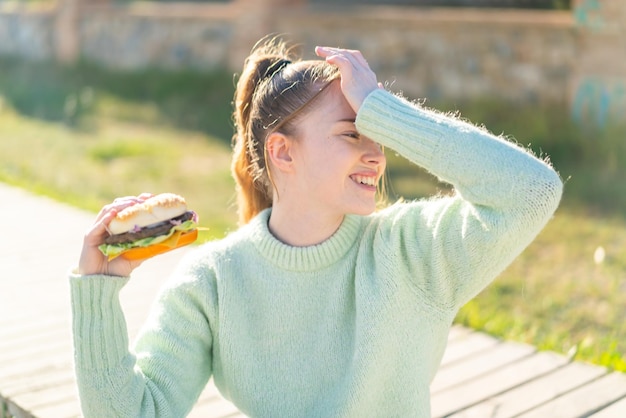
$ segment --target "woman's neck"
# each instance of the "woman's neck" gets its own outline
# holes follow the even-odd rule
[[[270,231],[277,239],[286,244],[297,247],[302,247],[320,244],[332,236],[339,228],[343,221],[344,215],[335,215],[323,214],[318,211],[312,209],[306,210],[299,208],[286,207],[285,205],[275,204],[272,208],[268,226]]]

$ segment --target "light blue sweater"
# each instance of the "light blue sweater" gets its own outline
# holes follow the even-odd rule
[[[562,190],[560,178],[551,167],[520,148],[462,121],[423,109],[380,89],[367,97],[356,119],[358,131],[413,161],[455,187],[455,195],[393,205],[368,217],[347,215],[339,230],[326,241],[313,247],[294,248],[277,241],[268,230],[269,209],[224,239],[203,245],[183,262],[162,293],[132,351],[128,347],[124,318],[118,302],[118,293],[129,278],[72,275],[71,280],[76,371],[83,411],[86,417],[186,416],[211,375],[222,394],[250,417],[430,417],[429,386],[444,353],[449,327],[459,308],[492,281],[536,236],[557,209]]]

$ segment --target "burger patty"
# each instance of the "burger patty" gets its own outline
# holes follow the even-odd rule
[[[131,231],[115,235],[111,235],[105,239],[104,244],[118,244],[136,241],[144,238],[162,235],[166,235],[174,225],[174,223],[184,222],[193,218],[193,211],[188,211],[183,214],[170,220],[167,220],[144,227],[137,231]]]

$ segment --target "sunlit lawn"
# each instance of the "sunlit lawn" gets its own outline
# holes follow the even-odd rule
[[[236,228],[233,182],[230,176],[229,114],[233,79],[228,73],[215,79],[195,74],[112,74],[92,68],[62,69],[0,62],[0,180],[74,204],[93,212],[117,196],[140,193],[170,191],[184,195],[208,229],[199,241],[222,237],[228,231]],[[546,119],[544,109],[519,111],[516,119],[505,113],[506,108],[483,103],[463,111],[464,115],[491,128],[495,132],[507,132],[539,152],[548,152],[566,181],[564,204],[538,238],[490,287],[462,309],[457,321],[508,339],[528,342],[538,347],[576,355],[580,359],[626,371],[626,221],[626,189],[619,183],[626,173],[623,166],[624,136],[604,135],[588,146],[586,137],[565,121],[566,116]],[[390,182],[396,194],[415,199],[435,193],[442,187],[429,176],[389,152]]]
[[[566,208],[560,210],[536,240],[499,278],[494,284],[463,308],[458,318],[460,322],[506,338],[530,343],[542,348],[575,355],[580,358],[626,372],[626,252],[626,224],[622,218],[597,217],[571,211]]]
[[[213,140],[200,133],[114,120],[103,120],[86,132],[70,129],[60,124],[25,118],[5,109],[0,115],[0,152],[1,156],[0,180],[27,188],[94,211],[118,196],[135,195],[144,191],[156,193],[168,191],[184,195],[190,207],[199,213],[203,226],[211,228],[205,236],[221,236],[234,223],[233,188],[229,170],[229,148],[221,142]]]

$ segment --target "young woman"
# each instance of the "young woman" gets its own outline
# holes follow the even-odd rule
[[[211,375],[222,394],[251,417],[430,417],[429,385],[440,363],[451,324],[459,308],[492,281],[534,238],[557,209],[562,190],[560,178],[550,166],[519,147],[470,124],[411,103],[382,89],[360,52],[319,46],[316,51],[321,60],[297,61],[280,42],[268,42],[252,51],[238,82],[235,99],[236,129],[233,168],[238,187],[241,228],[221,240],[203,245],[184,260],[164,290],[132,350],[128,350],[124,318],[117,297],[136,264],[117,259],[107,263],[97,248],[106,235],[106,226],[119,210],[144,200],[148,195],[118,199],[103,209],[85,238],[78,271],[71,276],[76,372],[85,417],[186,416]],[[381,146],[392,149],[455,187],[455,195],[395,204],[376,212],[376,190],[387,164]]]

